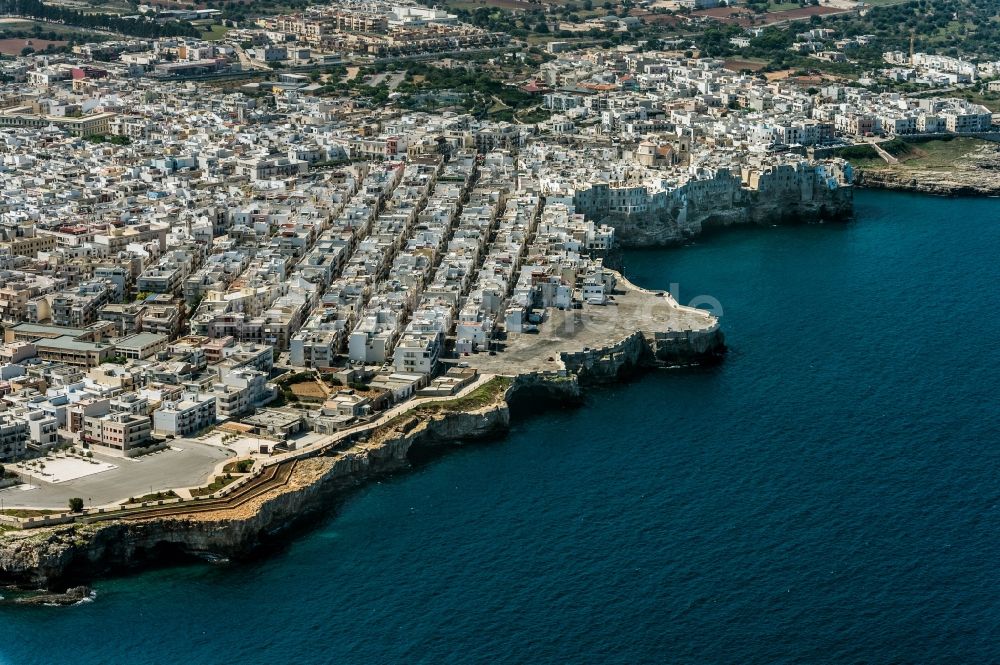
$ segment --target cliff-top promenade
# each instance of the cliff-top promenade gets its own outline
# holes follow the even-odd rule
[[[581,382],[614,380],[623,372],[649,365],[705,362],[716,358],[725,348],[716,318],[707,312],[678,305],[669,294],[639,289],[619,276],[607,304],[551,313],[538,332],[511,335],[497,354],[477,353],[460,362],[478,370],[476,379],[452,396],[417,398],[388,410],[372,422],[312,441],[300,449],[275,456],[221,491],[195,499],[167,499],[32,518],[31,530],[9,530],[0,537],[0,580],[42,587],[63,587],[109,573],[182,556],[241,556],[315,513],[325,511],[360,481],[404,467],[412,446],[450,445],[503,432],[511,422],[508,402],[522,391],[544,390],[565,397],[579,397]]]

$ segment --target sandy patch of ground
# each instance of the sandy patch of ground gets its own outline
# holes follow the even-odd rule
[[[30,39],[16,38],[0,39],[0,53],[7,55],[20,55],[23,49],[28,46],[39,52],[43,51],[48,45],[59,46],[67,45],[68,41],[54,41],[34,38]]]
[[[304,382],[296,383],[289,386],[289,388],[294,395],[299,398],[312,399],[321,401],[326,399],[327,393],[316,381],[306,381]]]

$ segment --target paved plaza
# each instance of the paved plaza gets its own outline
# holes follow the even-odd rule
[[[0,497],[5,508],[63,509],[67,507],[70,498],[81,497],[87,506],[99,506],[117,503],[129,498],[163,490],[201,485],[208,481],[216,466],[228,458],[235,456],[232,450],[189,439],[173,440],[171,448],[134,459],[119,458],[95,454],[94,459],[103,470],[91,474],[69,478],[76,465],[65,465],[67,477],[54,482],[52,478],[31,474],[29,482],[35,488],[26,490],[21,486],[0,490]],[[57,462],[47,461],[45,471]]]
[[[612,299],[605,305],[586,305],[581,309],[562,310],[551,308],[547,310],[545,321],[536,333],[509,334],[506,340],[497,344],[499,352],[494,355],[481,352],[460,359],[484,373],[509,374],[515,372],[555,370],[562,367],[559,358],[561,352],[577,352],[618,342],[634,332],[693,330],[704,329],[714,323],[706,311],[678,305],[667,293],[641,290],[622,279]]]
[[[44,458],[37,460],[35,466],[27,463],[19,463],[11,466],[9,469],[40,483],[58,484],[97,474],[118,468],[116,464],[95,459],[85,459],[77,456],[67,455],[61,455],[52,460]],[[44,468],[38,465],[44,463]]]

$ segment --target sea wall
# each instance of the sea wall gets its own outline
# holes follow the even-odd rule
[[[643,366],[648,366],[652,359],[649,346],[641,331],[636,331],[622,340],[600,347],[570,353],[564,352],[559,356],[567,371],[576,375],[579,381],[585,383],[596,383],[616,380],[622,375]]]
[[[501,433],[509,427],[509,409],[504,401],[469,412],[446,412],[431,416],[423,415],[401,420],[392,430],[378,433],[375,438],[344,453],[299,460],[287,485],[236,508],[182,517],[118,520],[64,525],[8,534],[0,540],[0,583],[21,584],[52,588],[127,569],[175,561],[183,555],[210,555],[224,557],[244,555],[268,541],[272,535],[300,523],[366,479],[405,467],[412,446],[454,444]]]

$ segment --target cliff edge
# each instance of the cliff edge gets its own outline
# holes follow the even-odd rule
[[[492,403],[468,411],[436,410],[401,416],[374,431],[369,439],[358,443],[345,451],[289,462],[288,475],[272,487],[231,508],[152,517],[141,516],[90,523],[85,522],[9,533],[0,538],[0,578],[4,583],[53,588],[128,569],[190,557],[234,557],[244,555],[273,538],[275,534],[302,523],[309,516],[326,509],[337,498],[366,479],[407,466],[407,455],[414,446],[452,445],[501,433],[509,427],[509,412],[504,391],[499,391]]]
[[[1000,196],[1000,143],[986,143],[956,157],[929,164],[923,159],[916,158],[889,165],[873,165],[861,167],[855,170],[855,183],[858,187],[899,191],[945,196]]]

